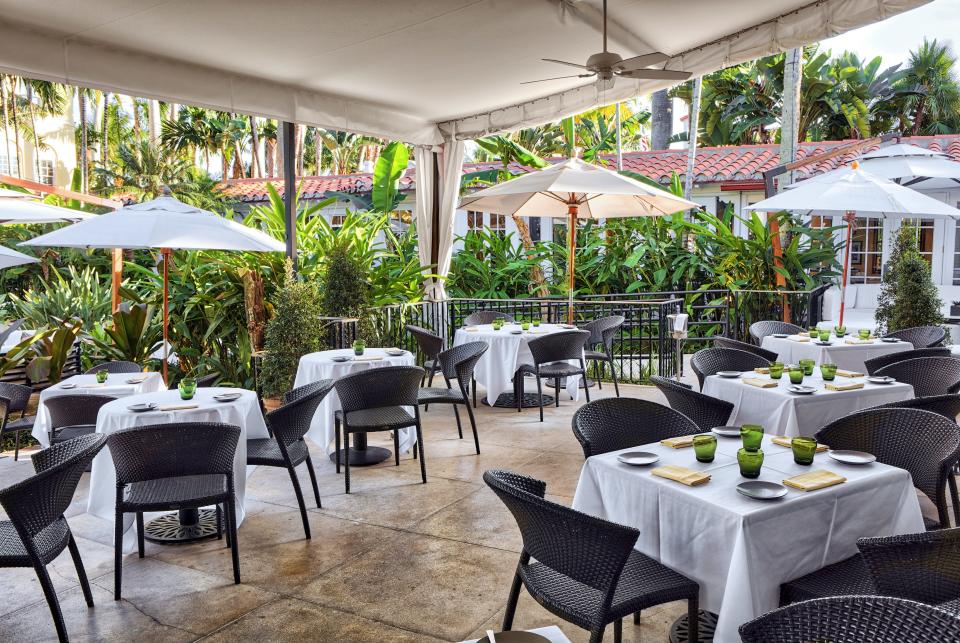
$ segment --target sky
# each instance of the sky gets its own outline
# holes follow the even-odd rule
[[[884,21],[861,28],[821,42],[822,49],[832,49],[835,55],[846,49],[855,52],[864,60],[879,55],[883,57],[884,67],[908,60],[909,51],[918,47],[925,37],[951,43],[955,54],[960,52],[960,0],[935,0],[931,3],[892,17]]]

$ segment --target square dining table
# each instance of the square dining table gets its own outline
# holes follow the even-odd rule
[[[778,606],[780,584],[855,555],[857,538],[924,532],[924,522],[909,472],[879,463],[851,465],[832,460],[827,453],[816,454],[813,466],[796,465],[790,449],[776,445],[767,434],[761,447],[765,457],[759,480],[781,483],[784,479],[813,470],[827,470],[847,478],[843,484],[808,492],[787,488],[787,495],[777,500],[756,500],[740,494],[736,488],[745,479],[740,474],[735,454],[741,445],[740,439],[719,437],[717,454],[713,463],[697,463],[692,447],[675,449],[656,443],[625,450],[654,452],[661,458],[653,467],[672,464],[710,473],[711,481],[694,487],[651,475],[651,466],[637,467],[618,462],[619,451],[591,457],[583,465],[572,508],[607,520],[639,529],[640,533],[635,549],[700,583],[700,607],[718,615],[715,643],[739,642],[738,626]]]
[[[762,341],[761,348],[777,353],[778,360],[786,364],[798,364],[800,359],[814,359],[817,365],[824,363],[836,363],[840,369],[862,372],[866,371],[865,362],[871,358],[914,349],[913,345],[905,341],[888,342],[877,339],[863,340],[849,335],[839,339],[834,333],[827,342],[823,343],[806,336],[794,335],[783,337],[766,336]]]

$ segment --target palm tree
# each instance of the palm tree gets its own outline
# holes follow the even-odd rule
[[[666,89],[652,93],[651,100],[651,150],[668,149],[672,133],[673,120],[672,100]]]
[[[957,126],[960,107],[960,86],[953,69],[956,59],[949,45],[925,38],[923,43],[916,52],[912,50],[900,81],[900,88],[912,92],[903,102],[905,119],[912,123],[912,135],[947,133]]]

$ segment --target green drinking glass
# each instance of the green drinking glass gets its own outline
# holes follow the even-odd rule
[[[871,334],[871,330],[869,329],[860,329],[859,332],[859,337],[861,340],[865,340],[869,339]]]
[[[835,379],[838,367],[836,363],[825,363],[820,365],[820,370],[823,381],[832,381]]]
[[[527,332],[530,328],[530,322],[525,321],[521,323],[521,329]]]
[[[364,354],[365,348],[365,342],[361,340],[355,340],[352,345],[353,350],[356,356],[360,356]]]
[[[763,462],[764,456],[763,452],[759,449],[753,451],[742,448],[738,450],[737,457],[741,475],[746,478],[755,478],[759,477]]]
[[[705,463],[713,462],[717,446],[717,437],[711,434],[701,434],[693,437],[693,447],[697,461]]]
[[[541,321],[539,318],[535,318],[532,322],[533,327],[539,327],[541,323]]]
[[[812,338],[817,336],[819,332],[819,328],[816,326],[810,326],[808,329],[809,334]]]
[[[784,370],[784,365],[780,362],[773,362],[769,368],[769,374],[771,379],[778,380],[782,377]]]
[[[814,359],[809,358],[799,359],[799,364],[802,369],[805,376],[809,376],[813,374],[813,371],[816,363]]]
[[[808,466],[813,464],[814,458],[818,444],[814,439],[806,437],[795,437],[790,441],[795,463]]]
[[[759,450],[763,439],[763,426],[754,424],[745,424],[741,426],[740,432],[743,445],[743,448],[749,451],[754,451]]]
[[[804,370],[802,366],[796,365],[791,365],[788,370],[790,382],[793,384],[800,384],[803,382],[804,374]]]
[[[828,330],[824,330],[819,332],[819,338],[821,342],[828,342],[830,339],[830,331]]]
[[[108,370],[102,369],[96,372],[95,376],[98,383],[105,383],[108,378]]]
[[[838,338],[843,338],[846,334],[846,327],[844,326],[836,326],[834,329],[835,333]]]
[[[197,382],[195,378],[190,377],[186,377],[179,382],[178,387],[181,399],[185,400],[189,400],[194,397],[197,387]]]

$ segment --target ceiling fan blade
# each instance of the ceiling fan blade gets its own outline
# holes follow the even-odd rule
[[[688,80],[693,73],[673,70],[653,69],[639,69],[631,71],[615,71],[614,73],[619,76],[628,78],[641,79],[674,80]]]
[[[528,81],[523,81],[519,84],[528,84],[551,81],[563,79],[576,78],[585,78],[590,77],[596,75],[591,73],[589,74],[584,74],[555,77],[536,80]]]
[[[626,59],[613,67],[621,71],[630,71],[652,66],[669,60],[670,56],[661,52],[654,52],[647,54],[641,55]]]
[[[565,65],[582,69],[588,69],[583,65],[569,62],[553,59],[542,59],[543,61],[548,62]]]

